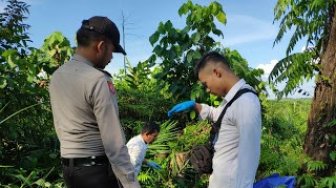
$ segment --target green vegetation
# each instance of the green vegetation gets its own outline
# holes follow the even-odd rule
[[[225,48],[218,43],[211,36],[221,37],[223,34],[214,23],[215,19],[221,24],[226,24],[226,15],[219,3],[214,2],[207,6],[201,6],[188,1],[178,11],[179,15],[187,16],[185,26],[181,29],[175,28],[170,21],[160,24],[149,40],[153,46],[153,55],[133,68],[129,62],[126,76],[123,71],[113,77],[118,92],[120,113],[124,130],[128,138],[138,134],[144,122],[155,121],[161,124],[162,130],[160,136],[149,148],[148,157],[162,165],[162,170],[155,171],[144,166],[138,178],[143,187],[207,187],[208,175],[199,176],[195,173],[188,162],[188,151],[195,145],[204,143],[208,140],[209,125],[207,121],[198,122],[195,117],[195,112],[179,114],[171,120],[167,119],[166,111],[174,104],[184,100],[194,99],[200,102],[217,105],[221,102],[218,98],[205,93],[193,74],[193,65],[202,53],[209,50],[224,52],[235,72],[258,91],[263,108],[263,126],[261,159],[257,175],[257,180],[276,172],[282,175],[292,175],[297,177],[299,187],[336,187],[335,171],[330,170],[336,159],[335,150],[328,153],[331,160],[317,160],[304,152],[309,112],[312,105],[312,99],[275,100],[266,100],[265,88],[267,83],[261,81],[262,70],[250,68],[247,61],[236,50]],[[61,33],[52,33],[45,41],[40,50],[29,46],[28,26],[24,23],[29,7],[26,3],[15,0],[9,0],[5,12],[1,14],[1,23],[0,63],[0,187],[64,187],[63,183],[59,157],[59,144],[53,126],[47,89],[50,76],[54,70],[67,60],[73,52],[69,42]],[[334,131],[335,119],[325,124],[328,128],[328,144],[336,142]],[[276,19],[280,18],[283,12],[281,11],[287,1],[278,1]],[[320,174],[329,169],[328,174]],[[282,34],[280,33],[276,41],[280,39]]]
[[[334,125],[336,115],[335,106],[335,101],[336,93],[332,90],[336,85],[336,77],[335,75],[336,61],[334,54],[336,47],[336,37],[334,34],[336,31],[336,1],[332,0],[278,0],[275,9],[275,21],[280,21],[280,26],[279,31],[274,43],[279,43],[283,38],[287,32],[291,33],[291,38],[287,48],[286,55],[273,69],[269,78],[275,85],[285,81],[285,87],[282,91],[275,90],[279,98],[295,90],[301,85],[304,80],[308,80],[315,77],[316,86],[308,120],[308,129],[305,137],[304,150],[308,156],[317,161],[322,161],[325,165],[319,172],[319,176],[325,178],[329,176],[335,177],[336,170],[335,149],[336,143],[335,139],[336,133],[336,128]],[[300,40],[307,41],[304,52],[293,53],[294,48]],[[328,181],[331,186],[336,182]],[[294,33],[290,32],[294,28]],[[302,90],[298,88],[298,93]]]

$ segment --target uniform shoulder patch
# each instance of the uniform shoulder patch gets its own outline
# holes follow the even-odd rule
[[[107,81],[108,87],[111,93],[114,95],[116,92],[114,85],[112,82],[113,81]]]

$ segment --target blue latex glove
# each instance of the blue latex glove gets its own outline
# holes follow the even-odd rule
[[[279,174],[274,174],[261,180],[255,183],[254,182],[253,188],[272,188],[277,187],[281,185],[286,185],[287,188],[295,188],[295,177],[293,176],[279,176]]]
[[[147,162],[147,165],[152,168],[155,169],[161,169],[161,166],[156,163],[152,161],[148,161],[150,162]]]
[[[195,107],[196,103],[195,101],[191,100],[190,101],[186,101],[178,104],[173,107],[173,108],[168,111],[168,117],[171,117],[174,113],[181,112],[187,110],[189,110]]]

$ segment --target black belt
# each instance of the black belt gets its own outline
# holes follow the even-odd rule
[[[74,166],[72,167],[81,166],[98,166],[105,165],[109,164],[109,161],[107,157],[105,156],[90,156],[92,157],[82,158],[61,158],[61,161],[64,166],[68,166],[69,167]]]

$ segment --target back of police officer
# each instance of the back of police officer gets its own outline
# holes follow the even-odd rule
[[[55,71],[52,76],[49,90],[50,94],[54,123],[57,135],[60,141],[63,172],[66,185],[70,188],[97,188],[118,187],[119,181],[124,188],[133,187],[140,187],[136,179],[134,171],[125,143],[125,139],[119,119],[116,91],[109,74],[103,70],[112,58],[112,53],[115,52],[126,54],[124,50],[120,45],[120,35],[116,26],[112,21],[105,17],[96,16],[82,22],[82,25],[77,32],[77,37],[78,47],[75,54],[70,61],[64,64]]]

